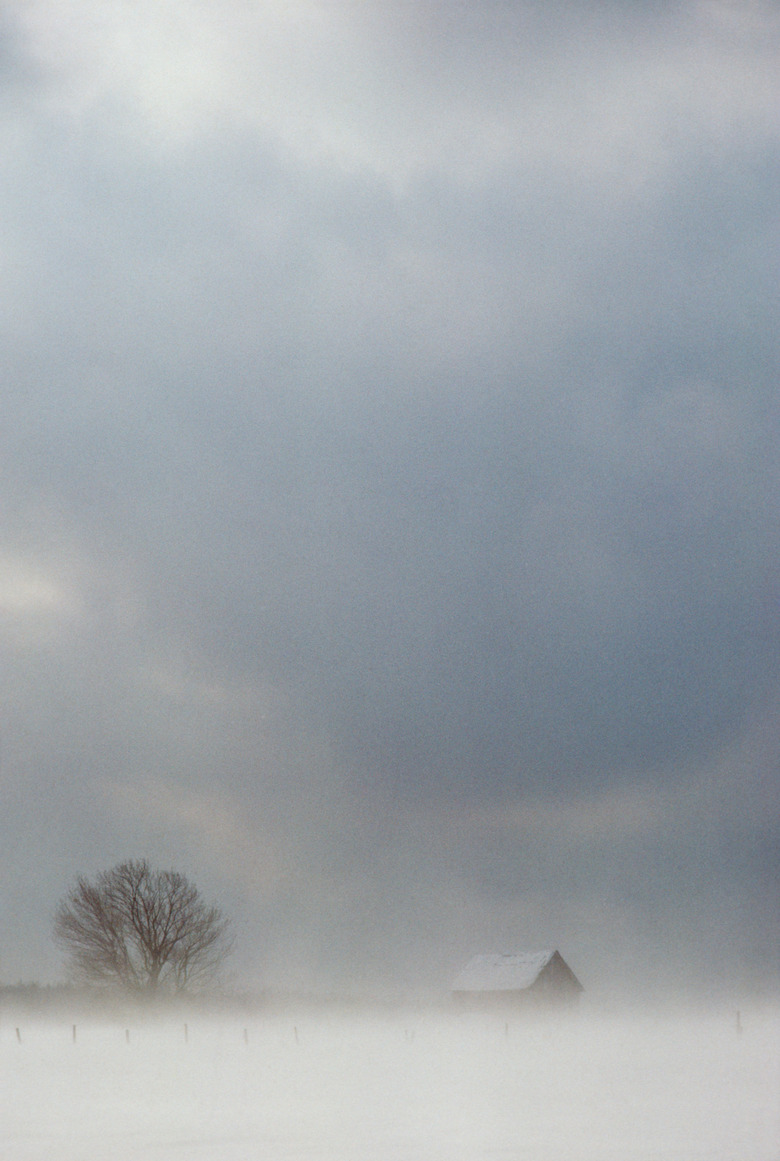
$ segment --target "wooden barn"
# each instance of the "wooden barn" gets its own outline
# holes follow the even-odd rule
[[[557,950],[511,954],[483,954],[474,956],[457,975],[452,988],[453,998],[459,1005],[471,1007],[488,1007],[501,1005],[536,1006],[565,1006],[576,1002],[584,988]]]

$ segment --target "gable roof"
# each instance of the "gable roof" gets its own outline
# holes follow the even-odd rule
[[[514,954],[480,954],[473,957],[458,974],[453,984],[453,991],[486,992],[517,990],[524,990],[532,986],[543,970],[557,954],[555,950],[540,951]]]

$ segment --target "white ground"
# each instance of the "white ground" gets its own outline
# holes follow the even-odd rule
[[[7,1161],[165,1161],[478,1161],[776,1161],[780,1156],[780,1012],[744,1011],[742,1035],[736,1033],[734,1013],[658,1017],[588,1016],[538,1022],[416,1013],[365,1016],[304,1014],[217,1021],[189,1017],[187,1042],[182,1021],[78,1023],[76,1044],[68,1020],[46,1023],[5,1013],[0,1031],[0,1160]]]

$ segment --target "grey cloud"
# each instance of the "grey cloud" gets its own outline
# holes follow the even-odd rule
[[[387,120],[412,157],[418,155],[388,73],[376,82],[385,104],[356,118],[372,132],[339,154],[326,134],[333,89],[318,112],[322,144],[307,153],[280,114],[260,124],[249,80],[239,113],[226,101],[197,128],[157,138],[130,90],[103,88],[77,112],[51,95],[73,83],[65,63],[40,105],[5,95],[15,142],[0,170],[11,254],[1,469],[5,516],[0,546],[0,629],[13,675],[7,678],[4,776],[13,790],[15,819],[44,836],[67,820],[36,892],[55,894],[62,875],[141,846],[163,860],[182,855],[223,882],[253,930],[272,925],[278,960],[299,940],[337,968],[339,939],[328,949],[327,932],[358,930],[373,971],[409,915],[418,939],[441,908],[440,956],[456,952],[461,905],[477,938],[497,938],[512,914],[538,928],[545,888],[571,938],[578,940],[573,883],[587,880],[586,914],[601,884],[629,931],[697,861],[683,833],[566,844],[560,836],[469,828],[473,810],[618,800],[623,790],[678,795],[744,731],[777,682],[777,342],[771,313],[774,163],[767,117],[751,105],[744,140],[705,122],[692,95],[673,134],[655,93],[640,118],[602,127],[612,150],[639,125],[644,145],[620,164],[567,147],[561,60],[598,79],[612,34],[568,8],[459,9],[457,19],[421,5],[411,25],[384,7],[341,16],[344,60],[361,75],[374,55],[403,54],[423,120],[446,102],[461,72],[519,103],[502,41],[508,24],[530,25],[555,143],[508,134],[496,155],[478,134],[472,146],[485,165],[432,151],[423,164],[371,165]],[[704,834],[698,892],[723,855],[723,892],[762,892],[773,856],[760,825]],[[696,21],[689,6],[648,5],[639,16],[612,5],[624,63],[646,77],[646,44],[677,66],[691,49],[677,22]],[[422,69],[431,52],[454,63],[452,79]],[[621,896],[608,872],[640,859]],[[252,834],[274,857],[249,856]],[[410,900],[419,875],[430,900]],[[620,810],[605,813],[617,834]]]

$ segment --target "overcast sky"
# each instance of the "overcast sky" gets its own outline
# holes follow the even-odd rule
[[[472,952],[558,947],[587,987],[603,994],[664,983],[740,992],[777,979],[780,714],[780,396],[777,390],[780,14],[771,0],[528,0],[360,0],[9,0],[0,21],[0,271],[3,383],[0,400],[1,980],[60,978],[63,966],[50,938],[52,910],[72,879],[135,856],[182,870],[235,918],[235,976],[242,984],[343,989],[442,988]]]

